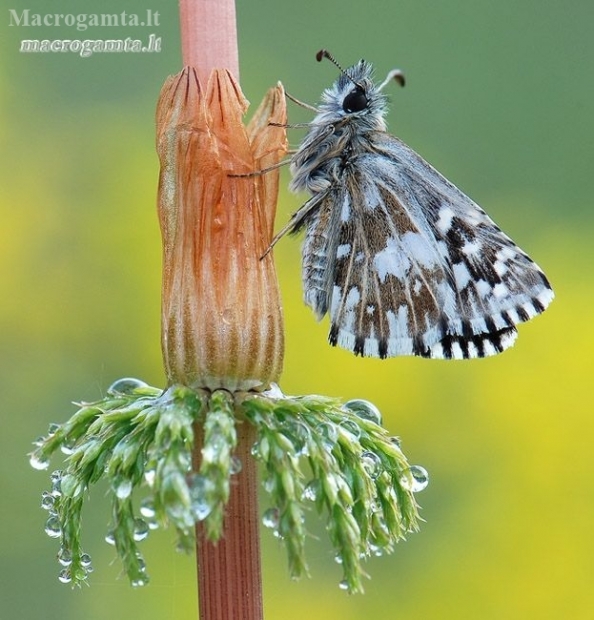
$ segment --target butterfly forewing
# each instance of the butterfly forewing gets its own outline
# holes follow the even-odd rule
[[[384,357],[403,355],[454,358],[482,357],[498,353],[512,345],[517,334],[514,326],[542,312],[554,297],[543,271],[487,216],[483,210],[401,141],[382,130],[385,103],[369,78],[372,68],[363,61],[345,72],[366,89],[369,107],[352,114],[340,103],[353,87],[343,75],[324,95],[321,111],[292,163],[294,189],[309,189],[317,203],[302,220],[306,227],[303,260],[304,298],[320,319],[328,311],[331,323],[329,341],[361,355]]]

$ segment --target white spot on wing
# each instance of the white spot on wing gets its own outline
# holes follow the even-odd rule
[[[393,238],[388,238],[385,249],[377,252],[373,259],[373,265],[383,283],[388,275],[392,275],[400,279],[405,279],[410,268],[410,262],[407,256],[401,249],[397,241]]]
[[[349,244],[342,244],[338,246],[336,254],[336,258],[339,259],[343,258],[346,256],[348,256],[351,250],[351,245]]]
[[[447,233],[450,229],[452,224],[452,220],[454,216],[454,213],[449,207],[445,206],[439,210],[439,217],[436,223],[437,228],[443,233]]]
[[[462,290],[467,286],[471,279],[470,273],[468,269],[464,263],[455,263],[453,266],[453,271],[456,282],[458,289]]]
[[[424,267],[430,267],[434,265],[436,261],[435,253],[433,248],[421,234],[413,232],[407,232],[402,237],[401,243],[403,247],[414,259],[418,263]]]
[[[342,208],[341,211],[341,222],[345,222],[349,221],[350,217],[350,202],[348,194],[344,197]]]

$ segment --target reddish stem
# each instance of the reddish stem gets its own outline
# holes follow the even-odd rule
[[[215,544],[206,539],[202,525],[196,526],[200,620],[263,620],[262,588],[260,560],[257,462],[250,453],[255,439],[255,427],[246,422],[237,422],[238,445],[235,454],[241,461],[243,470],[232,478],[231,491],[224,522],[223,538]],[[201,445],[202,427],[197,425],[198,440],[197,445]]]
[[[207,540],[200,525],[196,526],[199,603],[200,620],[263,620],[259,533],[259,518],[257,496],[257,465],[250,452],[255,436],[255,429],[247,422],[237,423],[238,445],[235,455],[241,460],[243,470],[233,477],[230,498],[227,506],[222,539],[215,544]],[[180,21],[183,64],[196,68],[201,83],[204,89],[213,68],[226,68],[239,80],[239,68],[234,0],[180,0]],[[203,440],[202,426],[197,424],[194,460],[194,468],[198,468]]]
[[[205,86],[212,69],[217,68],[224,68],[229,70],[239,82],[239,69],[235,6],[234,0],[180,0],[180,17],[182,52],[183,64],[196,67],[201,85]]]

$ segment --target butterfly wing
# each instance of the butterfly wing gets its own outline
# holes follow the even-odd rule
[[[415,355],[440,358],[467,358],[488,356],[502,351],[513,344],[517,334],[514,326],[542,312],[553,298],[553,293],[545,276],[533,261],[500,230],[484,211],[401,141],[383,132],[376,132],[370,142],[374,147],[352,158],[344,168],[342,178],[327,191],[318,208],[308,219],[304,248],[303,277],[305,300],[319,317],[329,311],[331,322],[329,341],[361,355],[385,357],[400,355]]]

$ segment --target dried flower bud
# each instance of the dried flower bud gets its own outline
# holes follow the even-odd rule
[[[271,242],[278,189],[278,171],[241,177],[233,176],[253,173],[278,163],[286,152],[285,129],[270,125],[286,123],[284,93],[281,84],[270,90],[246,129],[241,121],[248,104],[233,77],[225,70],[214,70],[204,91],[193,68],[188,67],[164,83],[157,106],[157,148],[161,165],[158,206],[163,242],[162,345],[165,368],[169,382],[193,387],[260,390],[279,379],[282,367],[284,344],[280,296],[271,254],[260,260]]]

